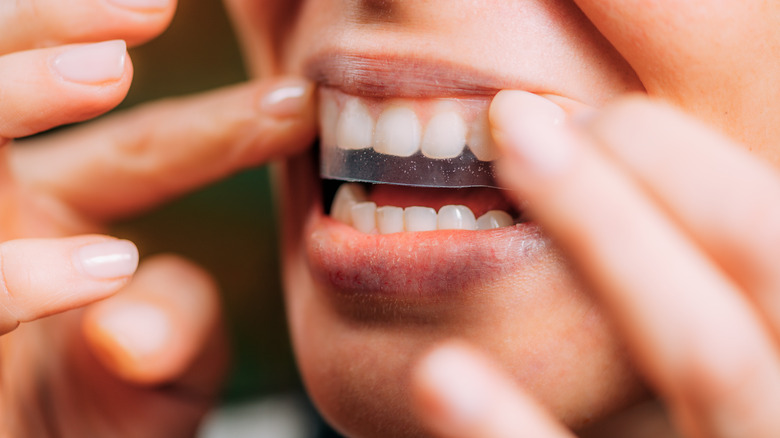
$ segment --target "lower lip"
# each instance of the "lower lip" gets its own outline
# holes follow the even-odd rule
[[[306,246],[309,266],[316,280],[338,295],[376,297],[419,303],[428,300],[438,300],[493,280],[538,258],[547,246],[547,240],[534,223],[523,223],[510,227],[479,231],[443,230],[424,232],[409,232],[384,235],[364,234],[323,214],[319,208],[315,208],[308,221]]]

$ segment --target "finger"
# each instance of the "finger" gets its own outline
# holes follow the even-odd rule
[[[780,34],[777,30],[777,17],[780,12],[780,2],[721,0],[715,8],[710,0],[677,1],[673,0],[646,1],[640,0],[575,0],[578,5],[632,66],[650,94],[668,99],[716,126],[726,127],[730,134],[757,147],[773,145],[777,135],[765,127],[778,125],[777,113],[764,110],[774,105],[777,94],[776,79],[780,74]]]
[[[65,2],[58,0],[25,0],[4,2],[0,6],[0,29],[3,29],[3,36],[0,40],[0,54],[73,43],[84,43],[107,40],[120,39],[127,41],[131,45],[136,45],[155,37],[167,27],[173,15],[176,5],[176,0],[73,0]]]
[[[47,49],[41,49],[0,56],[0,137],[11,138],[26,136],[63,124],[86,120],[108,111],[121,102],[129,88],[132,77],[132,66],[128,59],[125,43],[119,40],[92,44],[73,45]]]
[[[226,349],[222,329],[217,287],[211,277],[201,269],[180,258],[172,256],[156,256],[143,263],[133,281],[118,295],[89,307],[84,315],[83,330],[89,345],[106,368],[124,380],[143,385],[166,385],[188,393],[202,396],[213,395],[219,387],[226,367]]]
[[[611,106],[589,124],[589,131],[613,158],[627,168],[699,245],[755,299],[757,306],[768,318],[776,333],[780,333],[780,274],[777,270],[777,251],[780,246],[780,205],[773,200],[780,199],[780,178],[773,167],[709,128],[672,108],[637,97]],[[748,229],[750,233],[749,239],[745,234]]]
[[[586,134],[569,124],[562,124],[563,112],[543,98],[522,92],[502,92],[494,99],[490,114],[496,140],[506,151],[503,172],[510,186],[526,199],[532,214],[560,244],[593,287],[625,336],[638,364],[678,413],[696,421],[687,421],[688,433],[694,428],[704,436],[730,436],[729,428],[747,424],[744,436],[770,436],[780,428],[776,415],[767,408],[780,402],[780,362],[774,350],[773,342],[750,304],[734,285],[631,179],[593,146]]]
[[[514,382],[473,349],[459,343],[451,343],[440,347],[427,355],[414,370],[412,386],[414,403],[423,422],[437,436],[449,438],[509,438],[522,436],[544,438],[574,437],[543,408],[515,386]]]
[[[285,155],[296,153],[311,145],[316,132],[312,85],[292,77],[236,86],[204,95],[158,103],[99,121],[94,124],[68,132],[54,139],[41,139],[15,151],[14,163],[19,177],[24,183],[48,193],[74,207],[82,213],[100,219],[114,218],[148,208],[194,188],[239,170]]]
[[[104,298],[116,292],[125,285],[135,270],[138,262],[138,251],[131,242],[103,236],[90,235],[58,239],[29,239],[8,241],[0,244],[0,335],[11,331],[21,322],[28,322],[53,314],[73,309]]]

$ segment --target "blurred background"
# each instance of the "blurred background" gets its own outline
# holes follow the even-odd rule
[[[255,418],[267,417],[276,422],[285,415],[299,415],[300,428],[294,434],[274,429],[264,432],[257,430],[251,435],[241,435],[235,430],[219,433],[211,430],[207,436],[265,436],[277,438],[284,436],[331,436],[320,427],[310,428],[310,423],[316,426],[319,422],[310,412],[294,365],[285,322],[280,286],[276,228],[266,170],[261,168],[244,172],[173,202],[163,208],[114,226],[113,234],[130,239],[137,243],[143,256],[164,252],[174,252],[188,257],[212,272],[221,285],[227,322],[235,352],[234,365],[225,392],[223,405],[234,406]],[[195,93],[246,80],[238,48],[220,0],[181,1],[171,28],[158,39],[130,51],[135,69],[135,78],[128,97],[118,111],[157,99]]]
[[[143,256],[164,252],[175,252],[186,256],[208,269],[218,280],[222,289],[227,318],[238,355],[235,369],[227,389],[226,399],[233,400],[299,387],[288,343],[281,298],[275,224],[266,170],[261,168],[244,172],[178,200],[160,209],[116,226],[113,232],[136,242]],[[237,46],[220,0],[181,1],[171,27],[161,37],[130,51],[135,69],[134,81],[128,96],[118,110],[161,98],[191,94],[246,80]]]

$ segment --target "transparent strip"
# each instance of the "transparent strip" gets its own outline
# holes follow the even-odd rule
[[[320,144],[320,172],[322,178],[356,182],[396,184],[409,186],[451,188],[480,187],[489,187],[500,188],[495,180],[494,161],[480,161],[466,148],[458,157],[445,159],[433,159],[418,153],[408,157],[402,157],[378,153],[370,148],[355,150],[345,150],[332,145]]]

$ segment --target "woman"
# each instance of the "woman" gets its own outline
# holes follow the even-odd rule
[[[488,108],[495,145],[503,152],[499,173],[511,196],[492,190],[406,189],[391,185],[370,186],[366,205],[433,208],[464,204],[475,217],[494,209],[531,216],[534,222],[483,231],[454,230],[408,231],[378,234],[380,219],[363,228],[361,216],[329,218],[318,192],[321,182],[310,150],[288,159],[279,171],[284,231],[284,260],[289,316],[297,358],[309,392],[325,417],[348,436],[564,436],[591,423],[612,418],[653,391],[666,402],[676,427],[686,436],[775,436],[779,428],[773,410],[779,368],[775,340],[774,198],[778,188],[775,102],[779,37],[774,20],[778,6],[769,3],[604,1],[552,2],[311,1],[283,2],[232,0],[230,5],[255,75],[305,74],[325,90],[320,102],[336,108],[335,143],[348,144],[360,129],[377,135],[381,116],[397,107],[411,109],[421,126],[467,97],[478,115]],[[260,100],[273,103],[260,128],[280,136],[236,160],[207,167],[174,184],[150,177],[154,194],[105,203],[94,184],[79,185],[63,159],[48,171],[17,173],[92,218],[108,218],[152,203],[173,192],[276,153],[301,151],[312,135],[300,111],[307,87],[288,83]],[[163,359],[127,360],[122,352],[133,349],[99,324],[101,312],[117,309],[154,286],[132,288],[144,279],[143,271],[128,290],[82,314],[66,313],[59,320],[84,318],[87,341],[123,383],[173,380],[203,392],[207,379],[179,378],[205,341],[203,318],[160,326],[177,328],[189,349],[173,358],[167,372],[152,376],[138,365]],[[171,4],[122,2],[162,21]],[[30,170],[52,152],[44,145],[13,162]],[[613,101],[630,90],[664,99],[706,123],[643,97]],[[426,355],[431,348],[454,337],[473,344],[497,364],[493,366],[471,347],[450,343]],[[165,157],[178,169],[202,169],[202,161]],[[113,103],[108,98],[81,111],[58,111],[85,117]],[[9,344],[34,330],[31,324],[2,338]],[[633,432],[654,419],[644,414],[629,424]],[[468,110],[454,110],[465,122],[479,122]],[[345,113],[362,117],[362,124],[341,123]],[[117,289],[117,284],[101,283],[100,297]],[[129,193],[127,176],[110,179]],[[33,313],[32,317],[77,305],[84,301]],[[398,144],[370,137],[373,150],[387,143]],[[8,252],[6,243],[3,260],[25,260]],[[322,135],[331,126],[322,110]],[[103,133],[121,129],[106,122]],[[101,39],[123,37],[113,30]]]

